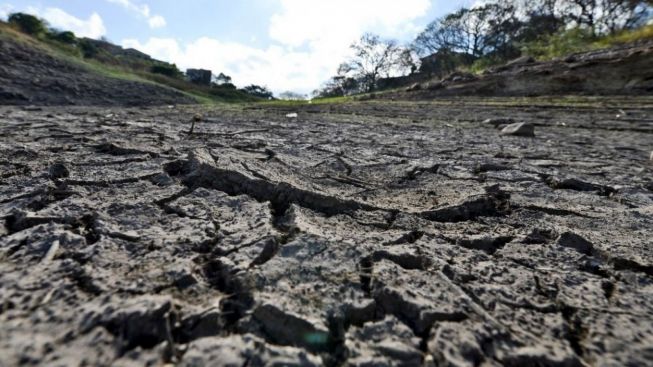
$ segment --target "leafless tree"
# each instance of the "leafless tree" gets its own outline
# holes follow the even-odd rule
[[[459,23],[458,18],[450,15],[436,20],[430,23],[423,32],[418,35],[414,42],[414,49],[421,55],[426,56],[441,51],[453,51],[461,45],[463,34]]]
[[[362,91],[369,92],[374,90],[380,78],[387,77],[392,73],[401,71],[407,67],[406,59],[405,48],[399,46],[396,41],[390,40],[383,40],[377,35],[366,33],[359,40],[350,46],[353,51],[353,57],[339,66],[338,75],[344,78],[350,77],[358,81]]]
[[[564,11],[569,20],[579,27],[588,29],[594,35],[610,34],[621,30],[634,28],[643,24],[651,15],[651,5],[650,1],[636,0],[563,0],[563,7]]]

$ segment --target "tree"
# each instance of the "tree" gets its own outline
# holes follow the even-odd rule
[[[49,37],[52,39],[65,44],[74,45],[77,43],[77,39],[74,33],[70,31],[59,31],[55,29],[51,29],[49,32]]]
[[[569,20],[579,27],[588,29],[594,36],[614,33],[621,30],[634,28],[643,25],[646,20],[651,17],[651,7],[649,2],[641,0],[563,0],[563,8]]]
[[[9,15],[8,22],[11,24],[19,28],[23,32],[32,35],[36,36],[41,35],[47,33],[47,28],[46,23],[42,20],[32,15],[24,13],[14,13]]]
[[[459,46],[461,42],[462,34],[457,18],[450,15],[436,20],[430,23],[425,30],[420,33],[414,41],[413,46],[417,53],[423,56],[431,55],[437,52],[445,52],[452,51]]]
[[[183,74],[178,68],[175,64],[160,63],[152,66],[149,71],[155,74],[159,74],[173,78],[182,78]]]
[[[92,58],[96,57],[99,53],[100,51],[94,41],[86,38],[83,38],[79,41],[78,46],[82,52],[83,57],[86,58]]]
[[[232,82],[232,78],[229,76],[221,72],[218,75],[213,77],[213,83],[217,84],[218,85],[227,84],[231,84]]]
[[[406,66],[405,48],[399,47],[395,41],[391,40],[382,40],[379,36],[368,33],[362,36],[360,40],[351,45],[354,55],[347,61],[341,64],[338,70],[338,76],[345,78],[350,77],[357,81],[363,91],[370,92],[374,90],[379,79],[383,77],[388,77],[392,74],[406,72]]]
[[[255,85],[250,85],[243,88],[242,91],[250,95],[261,98],[266,99],[272,99],[273,97],[273,93],[266,87]]]
[[[597,23],[599,27],[598,32],[610,34],[626,29],[632,29],[644,25],[653,15],[653,9],[646,1],[634,0],[601,0],[601,9],[597,19]]]
[[[527,0],[522,3],[518,2],[515,5],[517,12],[522,13],[521,26],[518,33],[515,38],[516,43],[525,43],[535,41],[551,35],[557,32],[565,26],[565,19],[560,9],[562,2],[561,0],[544,0],[537,2]]]
[[[356,93],[360,91],[360,87],[358,82],[356,79],[342,75],[338,75],[333,77],[323,85],[323,87],[313,92],[314,96],[319,98],[338,97],[349,95]]]
[[[483,56],[492,46],[506,45],[504,39],[498,36],[504,35],[502,27],[506,27],[514,11],[513,7],[506,7],[493,3],[473,8],[462,8],[455,12],[433,22],[423,32],[419,34],[414,43],[417,50],[422,54],[431,54],[437,52],[447,53],[455,52],[468,54],[476,58]]]

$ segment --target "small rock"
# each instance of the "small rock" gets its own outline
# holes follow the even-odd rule
[[[524,237],[522,242],[526,244],[543,244],[555,237],[555,234],[553,230],[547,229],[534,228],[531,232]]]
[[[288,118],[294,119],[298,117],[298,114],[296,113],[290,113],[285,116]]]
[[[184,273],[186,274],[179,274],[177,278],[174,281],[175,286],[179,289],[185,289],[190,287],[193,286],[198,283],[197,279],[193,274],[189,273]]]
[[[535,135],[534,126],[529,123],[515,123],[507,126],[502,129],[501,134],[504,135],[520,136],[527,137],[534,137]]]
[[[509,66],[524,65],[529,64],[535,62],[535,60],[533,57],[526,55],[527,56],[522,56],[513,60],[509,61],[506,65]]]
[[[132,349],[136,347],[151,348],[165,340],[169,331],[169,325],[174,325],[178,318],[176,307],[170,297],[157,295],[145,295],[131,298],[118,307],[114,304],[109,304],[98,314],[96,309],[85,317],[85,322],[82,327],[83,330],[90,330],[99,324],[104,326],[111,333],[121,339],[122,346],[126,349]]]
[[[48,173],[50,178],[53,179],[57,179],[66,178],[70,176],[70,173],[68,169],[63,163],[59,162],[52,164],[49,168]]]
[[[591,255],[593,248],[593,244],[581,236],[571,232],[566,232],[561,234],[557,242],[558,245],[564,247],[571,248],[582,254]]]
[[[165,187],[172,185],[175,183],[173,179],[166,173],[161,173],[151,178],[150,181],[154,184],[158,186]]]
[[[441,82],[431,82],[426,85],[426,89],[429,90],[437,90],[442,89],[446,86]]]
[[[653,161],[653,150],[650,155],[650,160]]]
[[[546,345],[530,346],[521,347],[503,358],[502,362],[504,365],[513,366],[580,366],[584,365],[573,352],[569,347],[562,348],[556,345]]]
[[[563,60],[566,63],[573,63],[577,61],[578,61],[577,57],[573,55],[571,55],[567,57]]]
[[[514,124],[515,122],[513,119],[509,118],[491,118],[483,121],[482,124],[487,125],[492,125],[496,128],[507,125]]]
[[[263,330],[274,339],[275,343],[283,345],[293,345],[303,347],[311,351],[320,352],[328,350],[328,330],[324,327],[300,316],[285,311],[273,304],[264,304],[254,309],[253,316],[261,325]]]
[[[224,327],[220,310],[215,308],[210,308],[199,313],[193,314],[187,317],[181,321],[181,324],[184,336],[191,340],[195,340],[201,338],[216,336],[222,331]]]
[[[421,89],[422,88],[421,84],[417,83],[413,84],[407,88],[406,87],[406,91],[416,91]]]

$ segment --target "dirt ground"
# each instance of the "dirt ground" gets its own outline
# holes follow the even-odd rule
[[[653,101],[645,97],[573,99],[447,99],[436,102],[374,102],[300,106],[101,108],[75,107],[0,107],[0,365],[89,366],[156,366],[170,363],[182,366],[344,365],[355,366],[646,366],[653,361]],[[501,128],[514,121],[533,124],[535,137],[503,135]],[[188,135],[194,114],[203,115]]]

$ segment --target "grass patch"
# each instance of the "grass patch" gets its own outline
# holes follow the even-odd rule
[[[614,35],[608,36],[600,39],[595,42],[596,46],[608,47],[617,45],[649,40],[653,40],[653,24],[648,25],[638,29],[621,32]]]
[[[550,60],[576,53],[597,50],[640,41],[653,40],[653,25],[648,25],[637,29],[624,31],[618,33],[613,35],[598,37],[593,36],[588,30],[578,28],[566,30],[527,44],[522,47],[522,52],[527,55],[532,56],[539,60]]]
[[[356,95],[355,97],[351,96],[335,97],[315,98],[311,100],[273,100],[263,101],[259,103],[266,106],[281,107],[296,107],[310,105],[317,105],[334,104],[350,102],[361,100],[366,95]]]

